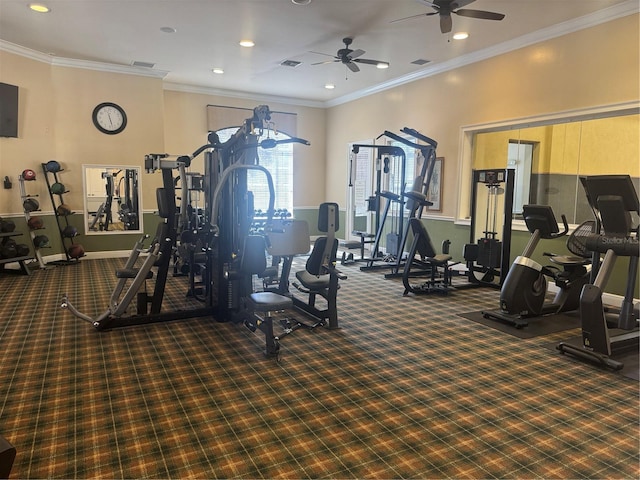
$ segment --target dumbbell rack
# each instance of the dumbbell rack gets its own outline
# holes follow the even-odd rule
[[[42,247],[37,246],[34,240],[38,233],[37,233],[39,229],[31,229],[29,226],[31,243],[32,243],[37,261],[38,261],[39,267],[43,269],[46,268],[46,264],[43,259],[42,255],[40,251]],[[25,180],[22,175],[18,175],[19,182],[21,198],[23,206],[25,205],[25,200],[39,196],[37,195],[31,195],[27,193],[25,185]],[[29,225],[29,221],[31,217],[32,212],[23,207],[25,219],[27,221],[27,225]]]
[[[81,258],[73,258],[69,255],[68,250],[74,243],[73,238],[63,235],[63,230],[70,225],[67,217],[75,212],[65,213],[61,212],[60,206],[65,204],[63,196],[67,191],[60,193],[53,193],[51,188],[54,183],[61,183],[58,177],[58,173],[63,172],[62,167],[58,171],[52,172],[47,169],[47,163],[41,163],[47,186],[47,190],[49,194],[53,208],[54,215],[57,223],[59,233],[62,243],[64,254],[67,259],[58,260],[50,263],[61,265],[66,265],[78,263]],[[53,182],[50,181],[53,177]]]
[[[27,256],[7,258],[8,259],[0,259],[0,272],[17,272],[17,270],[5,270],[5,265],[9,263],[18,262],[20,266],[20,271],[26,275],[30,275],[31,273],[25,262],[31,259],[33,257]],[[4,245],[7,240],[12,237],[23,235],[19,232],[5,232],[0,234],[0,244]]]

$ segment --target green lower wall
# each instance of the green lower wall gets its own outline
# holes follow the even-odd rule
[[[463,247],[469,240],[469,225],[456,225],[452,220],[423,219],[435,248],[440,251],[443,240],[451,240],[450,253],[455,261],[463,262]],[[82,244],[86,252],[129,251],[141,234],[109,234],[99,235],[79,235],[73,242]],[[45,228],[37,233],[47,235],[50,240],[50,248],[43,249],[41,253],[44,257],[63,253],[63,248],[55,217],[51,215],[38,215],[44,220]],[[628,259],[620,257],[617,262],[607,285],[606,292],[618,295],[624,295],[628,274]],[[534,260],[544,265],[549,264],[549,259],[543,255],[544,251],[559,254],[567,253],[564,238],[554,240],[542,240],[533,256]],[[317,228],[318,209],[294,209],[294,218],[308,221],[311,236],[321,235]],[[511,262],[522,252],[531,235],[527,232],[513,230],[511,242]],[[14,237],[15,242],[27,244],[32,247],[27,226],[24,217],[10,217],[16,223],[16,232],[24,235]],[[160,217],[152,213],[145,213],[143,217],[144,232],[153,237]],[[81,215],[72,215],[68,217],[69,223],[77,228],[80,233],[84,231]],[[339,219],[339,228],[336,235],[340,238],[345,238],[345,212],[341,209]],[[636,282],[635,298],[640,298],[640,282]]]
[[[424,222],[434,245],[438,251],[443,240],[447,239],[451,241],[450,253],[455,261],[463,261],[463,246],[469,242],[469,227],[455,224],[449,220],[425,219]],[[606,292],[622,296],[625,292],[628,276],[628,258],[619,257],[612,274],[607,284]],[[544,252],[559,254],[570,254],[566,248],[566,236],[553,240],[541,240],[532,258],[543,266],[551,264],[549,257],[543,255]],[[511,238],[511,263],[523,251],[530,237],[530,232],[513,230]],[[634,297],[640,299],[640,282],[636,281]]]

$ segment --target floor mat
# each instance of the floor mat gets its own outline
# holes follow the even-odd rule
[[[630,351],[622,352],[618,354],[614,353],[611,358],[624,364],[623,368],[615,373],[640,382],[640,356],[638,350],[632,350]],[[580,362],[591,365],[597,368],[606,370],[606,368],[597,364],[582,360],[571,354],[561,354],[556,348],[559,342],[554,342],[542,345],[546,348],[555,351],[560,355],[572,361]],[[575,336],[563,341],[563,343],[570,344],[576,346],[582,346],[582,336]]]
[[[459,316],[523,339],[537,337],[580,327],[580,320],[577,312],[562,313],[529,319],[529,324],[519,329],[507,323],[496,320],[485,318],[480,310],[461,314]]]

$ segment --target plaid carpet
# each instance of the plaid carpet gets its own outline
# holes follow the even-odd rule
[[[0,335],[0,431],[18,450],[11,478],[639,478],[639,399],[637,382],[553,354],[541,345],[567,336],[567,331],[526,341],[462,318],[458,314],[497,306],[498,291],[479,289],[442,296],[404,296],[400,280],[385,280],[381,272],[360,272],[357,267],[341,267],[348,276],[339,293],[340,330],[301,330],[283,340],[280,364],[262,355],[263,337],[240,326],[204,318],[100,332],[59,308],[60,298],[67,292],[78,309],[95,317],[105,309],[114,280],[113,272],[124,260],[82,260],[79,264],[38,271],[30,276],[2,276]],[[183,279],[169,278],[165,305],[170,309],[189,307]]]

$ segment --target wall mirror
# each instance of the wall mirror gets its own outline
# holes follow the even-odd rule
[[[615,108],[603,109],[593,112],[579,112],[571,115],[486,126],[464,129],[463,164],[463,175],[471,179],[471,169],[487,169],[510,168],[515,170],[513,219],[521,219],[522,206],[526,204],[551,205],[558,220],[564,214],[569,224],[578,224],[593,217],[580,182],[579,176],[610,174],[629,174],[640,192],[640,108],[636,105],[625,105]],[[459,206],[458,219],[469,218],[471,198],[463,193]],[[466,181],[461,177],[461,186]]]
[[[86,235],[104,234],[142,233],[142,213],[139,181],[141,168],[132,166],[94,165],[83,165],[83,176],[85,224],[85,231]]]

